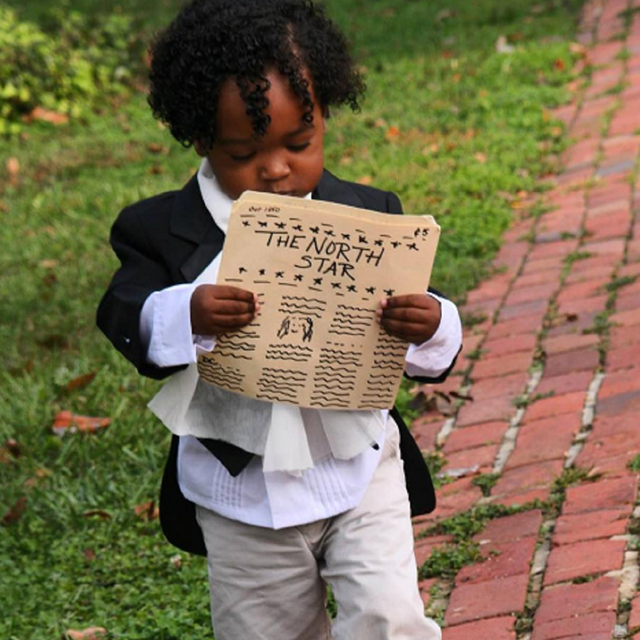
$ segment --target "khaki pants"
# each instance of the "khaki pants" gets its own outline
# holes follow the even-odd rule
[[[424,608],[418,591],[409,504],[398,446],[399,435],[396,428],[389,431],[379,466],[359,506],[338,516],[305,525],[276,530],[248,525],[230,520],[202,507],[197,508],[198,521],[203,530],[208,556],[212,617],[216,640],[388,640],[441,640],[441,631],[434,621],[424,616]],[[326,582],[331,586],[338,606],[338,613],[332,628],[325,611]]]

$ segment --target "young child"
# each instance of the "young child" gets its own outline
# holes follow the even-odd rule
[[[98,309],[98,324],[119,351],[145,376],[162,379],[195,362],[199,349],[212,349],[216,337],[249,324],[260,309],[252,291],[193,281],[220,258],[232,202],[247,190],[316,198],[394,214],[403,213],[396,195],[340,180],[324,169],[323,140],[330,107],[348,104],[355,110],[365,87],[341,35],[319,6],[305,0],[197,0],[185,6],[152,46],[150,106],[181,144],[193,147],[203,159],[199,171],[181,191],[165,193],[123,209],[112,229],[111,243],[121,263]],[[300,474],[262,471],[260,453],[229,440],[173,436],[161,492],[161,525],[170,542],[183,549],[208,556],[213,624],[217,640],[437,640],[441,629],[425,615],[418,589],[410,517],[434,509],[433,487],[420,452],[396,410],[367,413],[384,424],[376,442],[349,460],[339,460],[326,453],[319,410],[301,409],[300,416],[315,451],[313,467]],[[423,381],[441,381],[452,367],[460,347],[461,331],[457,310],[451,302],[428,292],[382,299],[376,317],[386,332],[410,342],[406,364],[406,375]],[[229,431],[268,427],[270,405],[227,392],[206,418]],[[339,610],[332,627],[325,612],[326,584],[331,586]],[[344,412],[345,429],[362,416]]]

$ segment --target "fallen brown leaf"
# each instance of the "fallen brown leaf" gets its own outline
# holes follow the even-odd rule
[[[83,517],[97,517],[104,520],[112,519],[112,515],[108,512],[104,510],[98,509],[87,510],[87,511],[83,512]]]
[[[141,519],[147,521],[152,521],[158,518],[159,514],[159,509],[155,505],[155,500],[150,501],[139,505],[137,505],[134,509],[136,515]]]
[[[565,69],[565,62],[561,59],[559,58],[554,61],[554,68],[557,70],[561,71]]]
[[[482,164],[486,163],[487,159],[487,157],[484,153],[480,152],[477,152],[474,156],[477,161]]]
[[[68,382],[64,387],[67,392],[69,392],[86,387],[93,381],[96,376],[96,372],[91,372],[77,377]]]
[[[152,153],[157,154],[163,153],[163,152],[167,151],[167,147],[164,146],[158,143],[157,143],[152,142],[147,145],[147,149]]]
[[[59,265],[59,261],[55,259],[44,259],[39,262],[40,267],[49,269],[57,267]]]
[[[107,630],[103,627],[89,627],[82,630],[69,629],[64,632],[69,640],[98,640],[107,634]]]
[[[91,548],[85,548],[83,552],[83,555],[86,561],[90,562],[96,559],[96,551]]]
[[[68,433],[84,432],[89,433],[95,433],[99,430],[107,427],[111,424],[111,419],[106,417],[96,417],[74,414],[66,410],[56,414],[52,428],[53,432],[57,435],[62,437]]]
[[[27,500],[26,496],[21,496],[14,504],[4,516],[0,522],[4,526],[8,526],[18,521],[22,516],[26,508]]]
[[[65,114],[51,111],[41,107],[36,107],[22,119],[27,122],[40,121],[51,123],[57,126],[67,124],[70,118]]]
[[[9,175],[9,182],[12,186],[16,186],[18,183],[18,179],[20,171],[20,165],[18,159],[14,157],[10,157],[6,162],[6,168]]]
[[[400,129],[396,126],[392,126],[388,128],[386,132],[385,137],[388,141],[393,141],[397,139],[400,134]]]
[[[357,183],[364,185],[370,185],[372,181],[371,175],[370,177],[368,174],[357,179]]]

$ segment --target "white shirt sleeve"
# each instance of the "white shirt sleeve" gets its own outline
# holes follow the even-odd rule
[[[147,347],[147,361],[160,367],[167,367],[195,363],[199,353],[211,351],[215,344],[215,338],[208,336],[197,336],[192,333],[190,310],[191,296],[198,285],[194,283],[173,286],[153,293],[145,301],[141,312],[139,327],[140,339]]]
[[[439,326],[435,333],[430,339],[419,345],[411,344],[407,353],[405,367],[407,375],[412,376],[435,378],[442,374],[450,367],[462,344],[462,329],[461,322],[456,305],[451,301],[431,293],[428,293],[441,304],[441,318]]]

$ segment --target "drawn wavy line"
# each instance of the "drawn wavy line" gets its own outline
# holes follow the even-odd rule
[[[237,335],[242,335],[248,337],[260,337],[258,333],[254,331],[248,331],[244,329],[241,329],[237,331]],[[254,326],[256,325],[252,325],[250,326]]]
[[[344,318],[338,317],[334,317],[333,324],[341,326],[353,326],[357,327],[366,328],[372,326],[372,321],[365,319]]]
[[[281,306],[289,306],[295,308],[301,308],[299,307],[309,308],[315,310],[324,310],[327,306],[314,301],[316,299],[302,300],[298,301],[288,300],[284,300],[284,295],[281,301]]]
[[[314,311],[296,310],[282,309],[277,309],[279,313],[290,315],[305,316],[310,316],[320,320],[322,319],[322,315],[319,313]]]
[[[325,352],[329,352],[338,354],[357,355],[358,355],[358,352],[354,351],[347,351],[338,349],[334,349],[327,347],[323,347],[320,351],[324,353]]]
[[[291,380],[297,382],[304,382],[308,376],[292,375],[288,375],[286,371],[278,372],[265,372],[263,368],[263,375],[264,377],[268,376],[274,378],[285,380]]]
[[[351,361],[360,362],[360,357],[356,355],[351,355],[329,354],[321,353],[319,359],[321,361],[336,361],[340,362],[345,361]]]
[[[323,364],[330,365],[328,364],[339,365],[345,365],[357,366],[361,364],[360,360],[344,359],[342,360],[338,358],[331,359],[321,359],[319,364]]]
[[[324,363],[320,363],[316,368],[316,372],[338,372],[345,371],[349,372],[348,367],[341,367],[337,366],[335,367],[330,364]],[[355,367],[357,365],[347,365]]]
[[[340,310],[336,311],[336,315],[344,317],[352,318],[362,320],[371,321],[371,318],[369,316],[365,316],[344,311],[338,311]]]
[[[333,328],[328,331],[329,334],[340,335],[345,335],[357,337],[365,337],[367,333],[356,329],[352,331],[344,330],[347,328],[340,327],[336,327],[338,328]]]
[[[302,296],[292,296],[284,295],[286,296],[282,296],[282,300],[302,300],[306,302],[315,302],[320,304],[324,306],[326,306],[327,302],[320,299],[309,298]]]
[[[391,375],[387,374],[378,374],[376,375],[370,375],[368,379],[370,380],[379,379],[388,379],[393,378],[395,381],[396,376]]]
[[[222,348],[231,347],[238,349],[242,351],[252,352],[256,350],[256,345],[247,344],[238,342],[235,342],[231,340],[218,340],[218,346]]]
[[[399,350],[393,350],[387,349],[383,350],[381,349],[377,349],[373,352],[374,357],[380,356],[384,357],[385,356],[397,356],[404,355],[406,350],[401,351]]]
[[[245,375],[235,372],[230,372],[222,371],[218,368],[204,365],[200,365],[200,369],[208,373],[220,375],[235,379],[243,379]]]
[[[267,374],[263,379],[272,379],[279,382],[292,383],[305,383],[306,378],[287,377],[282,375]]]
[[[288,349],[276,347],[271,347],[267,349],[269,352],[278,353],[290,354],[304,356],[310,356],[313,354],[308,351],[299,351],[294,348],[292,349]]]
[[[300,305],[293,303],[282,303],[278,310],[281,311],[285,311],[289,313],[310,313],[322,314],[325,309],[321,308],[304,305]]]
[[[374,313],[374,315],[376,311],[375,309],[363,308],[347,305],[340,304],[336,306],[339,309],[349,309],[362,312],[365,313]]]
[[[225,357],[230,357],[234,359],[239,359],[249,360],[253,359],[247,356],[246,356],[233,353],[227,353],[221,350],[216,352],[218,356]]]
[[[318,389],[321,388],[327,389],[332,391],[334,389],[345,390],[345,387],[350,385],[343,385],[340,381],[336,381],[331,384],[324,382],[314,381],[314,383]]]
[[[232,391],[243,392],[244,388],[241,386],[219,381],[212,378],[205,378],[210,382],[216,385]]]
[[[327,394],[328,395],[316,396],[312,396],[311,399],[312,402],[316,403],[324,400],[330,402],[335,401],[336,403],[341,402],[347,402],[350,395],[344,396],[334,396]]]
[[[284,344],[273,345],[268,348],[278,348],[276,347],[285,348],[294,348],[307,351],[313,351],[312,349],[306,346],[296,345],[297,344],[282,343]]]
[[[279,402],[283,400],[296,402],[298,396],[289,396],[282,394],[277,395],[275,394],[262,393],[260,394],[256,394],[257,399],[262,399]]]
[[[320,399],[313,398],[311,399],[315,406],[326,408],[348,408],[348,403],[325,403],[320,401]]]
[[[400,369],[401,365],[396,363],[391,363],[387,360],[377,360],[374,358],[373,362],[374,366],[390,369],[395,371]]]
[[[226,381],[230,383],[236,384],[240,384],[243,380],[243,379],[230,378],[226,376],[218,374],[217,372],[205,372],[209,379],[215,379],[221,381]]]
[[[331,381],[342,380],[356,380],[357,378],[355,372],[342,375],[337,372],[333,375],[322,373],[317,373],[314,377],[315,380]]]
[[[225,281],[228,282],[244,282],[244,279],[240,278],[225,278]]]
[[[304,376],[308,375],[306,371],[298,370],[283,369],[268,367],[264,367],[263,370],[266,371],[271,371],[281,373],[285,373],[298,374]]]
[[[296,359],[302,362],[307,362],[312,358],[311,354],[298,354],[289,352],[271,351],[268,350],[266,353],[266,357],[270,359],[276,359],[280,358],[287,359]]]
[[[304,385],[285,385],[261,383],[259,381],[258,385],[261,391],[270,391],[287,393],[292,394],[294,393],[294,389],[304,388]]]
[[[287,361],[299,363],[303,363],[308,362],[308,359],[297,358],[293,356],[270,355],[268,353],[264,358],[268,360]]]

